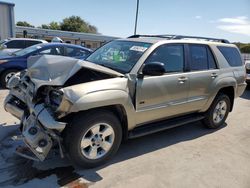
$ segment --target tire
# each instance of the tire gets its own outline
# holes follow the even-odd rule
[[[217,95],[209,109],[205,114],[205,118],[203,119],[203,123],[209,128],[214,129],[218,128],[224,124],[229,112],[231,105],[231,104],[230,100],[228,96],[222,93],[221,93]]]
[[[1,74],[0,79],[0,83],[3,88],[6,88],[7,80],[10,79],[6,77],[8,77],[12,74],[14,74],[20,71],[16,69],[8,69],[6,70]]]
[[[102,110],[93,111],[78,117],[74,119],[72,124],[66,130],[65,135],[65,139],[66,149],[68,152],[69,156],[73,163],[84,168],[91,168],[102,165],[108,161],[117,151],[121,143],[122,137],[122,129],[121,124],[117,117],[112,113],[108,111]],[[108,134],[110,136],[104,136]]]

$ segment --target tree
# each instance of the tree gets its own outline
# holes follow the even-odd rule
[[[61,27],[59,23],[57,22],[51,22],[49,25],[49,29],[56,30],[61,30]]]
[[[61,30],[66,31],[80,32],[93,33],[97,33],[97,28],[94,26],[93,26],[86,22],[78,16],[70,16],[72,17],[65,18],[61,24]]]
[[[49,26],[50,25],[42,24],[40,28],[45,29],[50,29]]]
[[[92,25],[89,25],[89,33],[98,33],[97,27]]]
[[[47,25],[48,24],[42,24],[40,28],[45,29],[57,30],[61,30],[61,27],[59,23],[55,22],[51,22],[51,23]]]
[[[34,26],[25,21],[19,21],[15,24],[18,26],[30,27],[34,28]]]
[[[98,30],[96,26],[92,25],[87,22],[84,21],[81,17],[77,16],[70,16],[72,17],[65,18],[61,23],[59,22],[51,22],[48,24],[43,24],[37,28],[47,29],[56,30],[70,31],[75,32],[95,33],[98,33]],[[34,26],[25,21],[20,21],[15,25],[29,27],[34,27]]]
[[[250,45],[246,45],[240,49],[242,53],[250,53]]]

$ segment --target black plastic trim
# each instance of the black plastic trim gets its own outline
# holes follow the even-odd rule
[[[128,138],[130,139],[139,137],[154,133],[168,129],[186,124],[198,121],[204,119],[204,116],[199,114],[190,114],[192,115],[187,115],[166,120],[156,122],[138,126],[134,129],[130,131],[129,130]]]

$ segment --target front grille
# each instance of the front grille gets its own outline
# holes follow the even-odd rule
[[[250,74],[250,69],[246,69],[246,73],[249,74]]]
[[[34,90],[35,86],[34,84],[28,76],[26,75],[27,76],[23,76],[20,81],[19,88],[24,94],[25,92],[25,96],[24,97],[27,104],[33,103],[32,102],[32,101],[34,97]]]
[[[22,78],[21,83],[21,89],[27,94],[31,96],[33,96],[34,87],[35,87],[33,82],[32,82],[28,76],[24,76],[26,77]]]

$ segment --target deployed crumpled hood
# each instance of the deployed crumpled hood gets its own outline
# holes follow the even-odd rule
[[[42,55],[44,56],[34,56],[29,58],[27,64],[28,70],[28,74],[35,85],[37,89],[38,88],[43,85],[51,85],[58,86],[62,85],[72,76],[81,69],[84,68],[90,69],[111,75],[118,76],[116,77],[123,76],[125,75],[105,67],[92,63],[89,62],[76,59],[67,57],[47,55]]]

